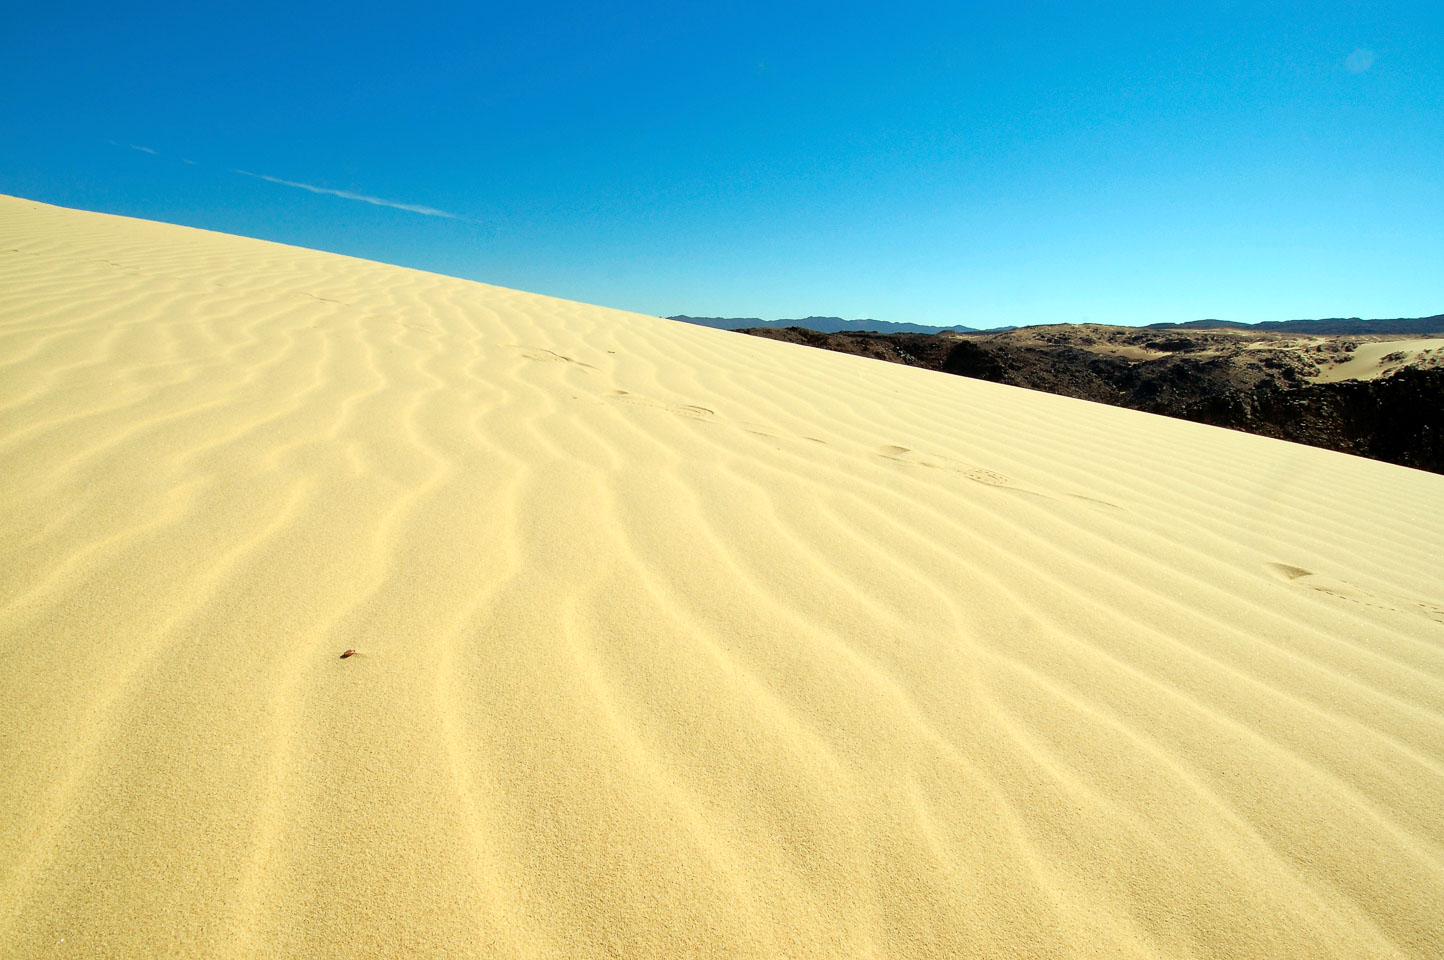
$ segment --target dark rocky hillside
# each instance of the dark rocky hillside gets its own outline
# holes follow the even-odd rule
[[[1400,340],[1397,352],[1388,338],[1260,333],[1255,331],[1129,328],[1082,325],[1037,327],[977,336],[855,333],[826,334],[798,328],[751,330],[747,333],[1196,421],[1444,473],[1444,348],[1430,348],[1427,342]],[[1368,365],[1354,362],[1360,349],[1381,359]]]

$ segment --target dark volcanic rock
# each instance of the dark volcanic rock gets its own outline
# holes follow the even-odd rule
[[[1403,368],[1388,378],[1312,383],[1323,365],[1346,360],[1361,342],[1358,337],[1307,337],[1192,328],[1186,334],[1091,325],[1030,328],[1001,333],[968,336],[860,333],[822,333],[800,328],[747,329],[746,333],[1211,424],[1444,473],[1444,369]]]
[[[1444,474],[1444,431],[1440,413],[1444,410],[1444,370],[1405,369],[1387,377],[1373,380],[1312,384],[1286,390],[1266,381],[1247,393],[1228,393],[1187,404],[1175,415],[1197,421],[1349,453]]]
[[[941,369],[953,374],[996,382],[1009,382],[1007,378],[1007,370],[999,356],[970,340],[959,340],[948,352]]]

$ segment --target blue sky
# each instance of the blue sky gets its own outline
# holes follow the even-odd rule
[[[0,43],[0,193],[300,244],[645,313],[777,317],[817,314],[973,326],[1090,320],[1129,324],[1214,317],[1248,322],[1322,316],[1413,317],[1444,312],[1444,3],[950,4],[353,4],[325,9],[293,4],[70,4],[8,4]]]

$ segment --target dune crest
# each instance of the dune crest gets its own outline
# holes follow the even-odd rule
[[[1444,477],[1179,421],[275,244],[0,197],[0,888],[0,957],[416,957],[1438,957],[1444,939]]]

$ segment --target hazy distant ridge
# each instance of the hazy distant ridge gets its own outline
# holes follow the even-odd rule
[[[837,317],[810,317],[798,319],[782,319],[769,321],[756,318],[725,318],[678,315],[669,319],[710,327],[729,330],[798,327],[824,333],[853,332],[903,333],[980,332],[977,328],[959,325],[949,326],[932,326],[865,319],[848,320]]]
[[[1303,319],[1284,321],[1267,321],[1251,324],[1217,320],[1203,320],[1180,323],[1161,323],[1148,325],[1146,329],[1245,329],[1306,335],[1429,334],[1444,332],[1444,314],[1423,318],[1365,319],[1355,318]]]
[[[1427,317],[1365,320],[1358,318],[1300,319],[1284,321],[1266,321],[1254,324],[1212,319],[1173,323],[1148,324],[1145,329],[1242,329],[1310,335],[1356,335],[1429,334],[1444,333],[1444,314]],[[929,334],[943,332],[972,333],[997,332],[1019,329],[1013,326],[978,328],[960,325],[934,326],[867,319],[847,320],[836,317],[810,317],[799,319],[764,320],[757,318],[725,318],[678,315],[668,319],[728,330],[757,329],[798,327],[822,333],[861,332]]]

